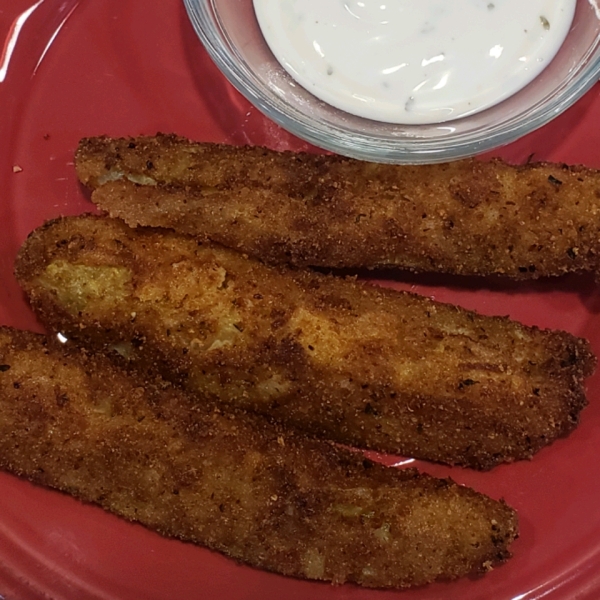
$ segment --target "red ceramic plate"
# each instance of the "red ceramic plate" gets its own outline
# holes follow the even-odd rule
[[[92,210],[73,170],[73,152],[81,136],[104,134],[116,136],[173,132],[199,140],[268,145],[276,149],[301,149],[307,146],[269,122],[232,89],[209,60],[193,32],[180,1],[166,0],[0,0],[0,39],[5,39],[0,65],[0,324],[39,329],[13,278],[12,265],[17,249],[30,231],[48,218]],[[497,498],[504,497],[521,515],[521,537],[514,545],[514,559],[484,577],[400,592],[383,592],[293,580],[247,568],[201,548],[167,539],[61,494],[33,486],[12,476],[0,474],[0,596],[22,599],[193,599],[262,600],[281,599],[424,600],[441,599],[519,600],[600,599],[600,382],[596,376],[589,381],[590,406],[584,412],[581,425],[569,438],[557,442],[528,462],[502,466],[488,474],[416,463],[434,475],[447,476]],[[588,338],[600,354],[600,301],[592,278],[572,277],[530,284],[515,284],[475,279],[403,276],[387,284],[407,288],[489,314],[507,314],[528,324],[565,329]],[[581,163],[600,168],[600,87],[596,87],[576,106],[548,126],[496,154],[517,162],[535,159]]]

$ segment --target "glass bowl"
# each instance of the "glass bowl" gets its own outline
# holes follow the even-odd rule
[[[321,148],[355,158],[377,162],[417,164],[443,162],[479,154],[509,143],[538,128],[563,112],[585,94],[600,77],[600,10],[594,0],[578,0],[574,20],[566,39],[556,56],[540,75],[516,94],[485,110],[462,118],[437,124],[405,125],[384,123],[355,116],[333,107],[318,99],[295,82],[274,57],[264,39],[255,16],[252,0],[184,0],[189,17],[197,34],[212,58],[230,82],[251,102],[268,117],[293,134]]]

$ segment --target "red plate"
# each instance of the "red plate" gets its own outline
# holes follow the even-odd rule
[[[268,121],[235,92],[209,60],[193,32],[181,3],[174,0],[103,0],[89,3],[73,0],[0,0],[0,36],[6,40],[0,62],[0,319],[0,324],[39,329],[13,278],[12,265],[18,247],[30,231],[48,218],[92,209],[73,172],[73,152],[81,136],[107,134],[115,136],[174,132],[199,140],[268,145],[276,149],[301,149],[307,146]],[[381,592],[292,580],[243,567],[219,555],[194,546],[167,539],[56,492],[42,489],[0,473],[0,595],[10,598],[127,599],[328,599],[376,600],[385,598],[513,600],[600,599],[600,382],[596,376],[589,383],[590,406],[584,412],[581,425],[568,439],[560,440],[528,462],[504,466],[485,474],[418,463],[418,467],[440,476],[450,476],[496,498],[504,497],[521,515],[521,537],[514,545],[514,559],[482,578],[435,585],[406,592]],[[589,338],[600,354],[600,304],[592,278],[571,277],[531,284],[502,283],[476,279],[402,276],[388,285],[410,289],[490,314],[507,314],[528,324],[564,329]],[[529,158],[580,163],[600,168],[600,87],[596,87],[577,105],[553,123],[496,154],[520,163]]]

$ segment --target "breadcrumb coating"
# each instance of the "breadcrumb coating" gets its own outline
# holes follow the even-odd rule
[[[299,578],[355,583],[371,587],[406,587],[485,571],[509,557],[508,545],[517,537],[517,518],[511,507],[447,480],[438,480],[413,470],[397,470],[367,461],[362,456],[275,428],[258,417],[208,410],[165,382],[146,382],[101,357],[51,343],[43,336],[4,327],[0,329],[0,468],[40,484],[55,488],[168,536],[203,545],[251,566]]]
[[[419,296],[308,271],[271,267],[219,246],[204,243],[167,230],[130,228],[118,220],[88,215],[55,220],[32,233],[19,253],[15,274],[39,316],[49,328],[105,351],[116,348],[143,372],[157,373],[197,395],[198,402],[231,406],[255,412],[298,430],[345,444],[485,470],[501,463],[527,458],[576,426],[585,401],[584,381],[596,364],[587,342],[564,332],[527,327],[506,318],[488,317]]]
[[[131,226],[160,226],[216,242],[271,263],[332,267],[397,267],[419,272],[440,272],[465,275],[500,275],[518,279],[527,279],[585,271],[598,272],[600,263],[600,172],[583,167],[543,163],[513,166],[498,160],[485,162],[472,159],[445,164],[402,166],[368,163],[341,157],[274,151],[257,147],[239,147],[193,142],[171,135],[114,139],[104,137],[82,139],[76,155],[76,167],[81,181],[94,190],[92,201],[112,216],[123,218]]]

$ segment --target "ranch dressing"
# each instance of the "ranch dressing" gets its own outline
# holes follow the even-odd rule
[[[384,122],[410,124],[445,122],[483,110],[515,93],[535,78],[551,61],[566,37],[574,15],[576,0],[253,0],[257,18],[266,41],[277,59],[296,81],[320,99],[349,113]]]

